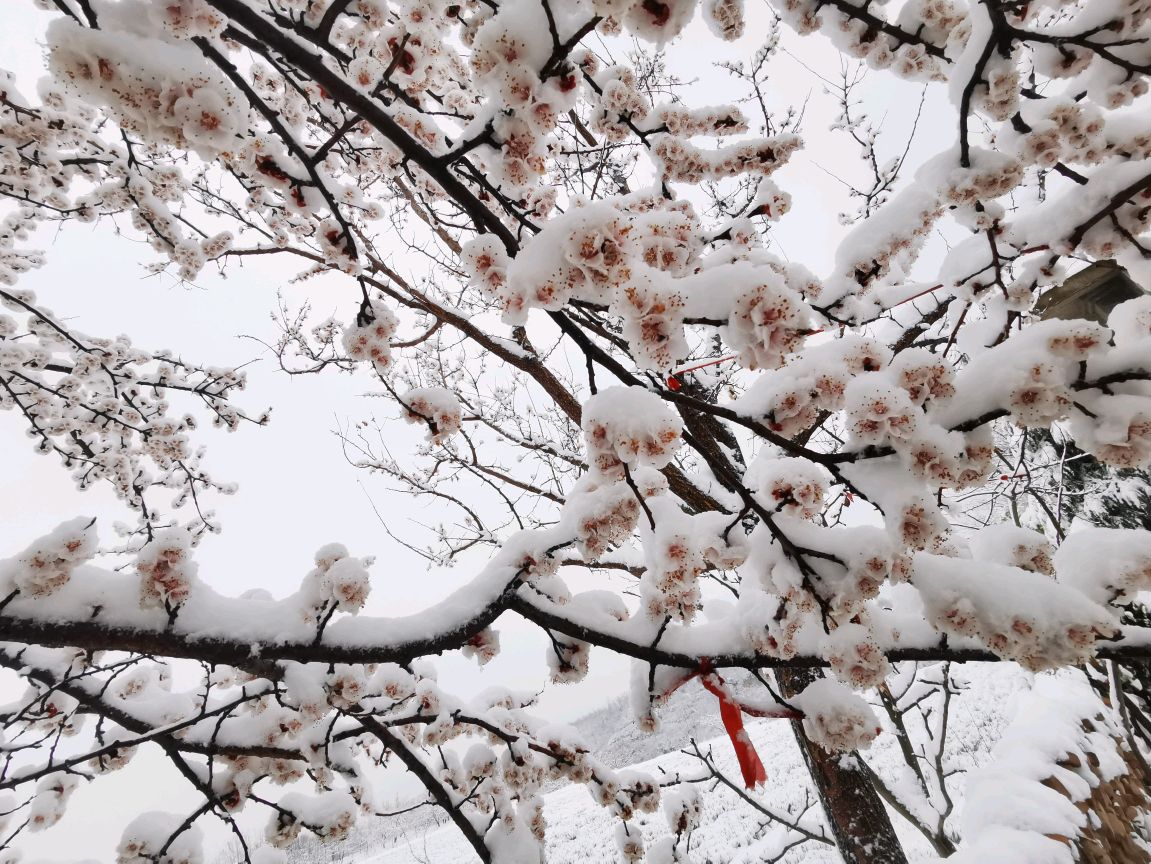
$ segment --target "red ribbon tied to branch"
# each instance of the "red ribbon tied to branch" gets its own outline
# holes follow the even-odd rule
[[[723,679],[715,673],[701,675],[702,686],[719,699],[721,719],[733,746],[746,788],[751,789],[766,782],[767,778],[766,770],[745,729],[741,709],[723,686]]]
[[[726,686],[726,682],[713,668],[709,660],[704,657],[698,670],[690,674],[675,685],[667,695],[693,678],[699,677],[703,687],[719,699],[721,721],[733,746],[746,788],[750,790],[766,782],[767,778],[766,770],[744,727],[743,714],[755,717],[764,717],[798,719],[803,717],[801,712],[782,704],[766,708],[755,707],[739,702]]]

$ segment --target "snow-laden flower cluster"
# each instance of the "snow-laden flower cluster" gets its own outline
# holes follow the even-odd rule
[[[332,608],[351,613],[358,612],[363,606],[371,589],[367,569],[373,561],[369,558],[361,559],[350,557],[346,547],[338,543],[331,543],[320,548],[315,555],[315,567],[304,578],[299,594],[301,612],[307,620],[317,620]]]
[[[51,595],[69,582],[75,569],[90,560],[96,552],[96,533],[94,529],[94,520],[82,517],[65,522],[27,548],[24,552],[10,560],[0,563],[0,597],[14,590],[27,597],[41,597]]]
[[[813,316],[800,291],[811,289],[812,277],[804,268],[789,266],[758,249],[754,260],[708,261],[711,266],[700,268],[701,222],[689,205],[638,193],[606,202],[587,203],[553,219],[513,260],[495,239],[483,235],[465,246],[462,255],[473,285],[493,298],[509,323],[523,323],[532,307],[554,312],[575,301],[607,306],[622,322],[624,336],[635,359],[645,368],[667,370],[688,354],[684,328],[689,320],[698,319],[718,328],[720,334],[750,368],[776,368],[813,330]],[[777,215],[787,207],[777,189],[758,207],[758,215]]]
[[[587,676],[590,651],[590,645],[580,640],[557,638],[547,654],[547,663],[552,683],[558,684],[575,683],[583,680]]]
[[[768,176],[784,165],[801,146],[801,139],[795,135],[783,135],[772,138],[745,141],[712,150],[700,148],[683,139],[660,134],[654,141],[652,151],[665,181],[697,185],[705,180],[720,180],[746,174]]]
[[[711,31],[724,40],[736,40],[743,34],[745,25],[743,0],[704,0],[702,5],[705,19]]]
[[[454,393],[446,388],[440,387],[422,387],[408,390],[401,399],[404,410],[404,417],[407,422],[426,425],[429,441],[434,444],[442,444],[462,429],[462,406]]]
[[[615,829],[615,837],[621,860],[629,864],[644,861],[644,839],[643,834],[639,827],[625,822],[619,822]]]
[[[280,848],[288,846],[298,835],[304,825],[326,840],[337,841],[347,837],[355,823],[359,807],[350,793],[342,790],[335,790],[311,796],[296,792],[284,794],[279,803],[280,809],[276,811],[267,828],[266,838],[271,845]]]
[[[150,17],[154,22],[160,24],[169,35],[176,39],[210,38],[220,35],[226,26],[226,19],[205,0],[177,0],[159,7],[149,3],[147,10]]]
[[[394,313],[380,302],[373,302],[358,318],[356,322],[345,328],[343,336],[343,347],[348,357],[358,361],[371,362],[377,371],[381,373],[386,372],[392,364],[392,354],[390,340],[397,330],[399,322]]]
[[[1055,573],[1053,560],[1054,548],[1048,538],[1038,532],[1007,524],[988,526],[980,530],[969,539],[968,544],[974,558],[999,563],[1051,576]]]
[[[189,597],[195,584],[198,566],[191,558],[193,537],[186,529],[174,528],[158,533],[148,545],[137,555],[136,568],[140,578],[140,607],[145,608],[161,608],[171,611],[183,604]]]
[[[1073,587],[1101,605],[1125,604],[1132,601],[1139,592],[1151,590],[1151,532],[1126,529],[1084,528],[1070,534],[1060,545],[1054,556],[1053,566],[1059,582]]]
[[[767,508],[772,511],[810,519],[822,512],[827,489],[826,472],[816,465],[806,460],[795,458],[771,458],[762,456],[751,465],[745,479],[749,487],[754,489]]]
[[[610,548],[621,544],[631,536],[637,524],[641,508],[638,500],[626,483],[616,480],[600,484],[587,477],[574,487],[568,497],[565,512],[566,518],[572,522],[576,545],[584,559],[595,560]]]
[[[1002,565],[919,553],[915,558],[912,581],[922,598],[927,617],[935,627],[949,635],[971,637],[996,654],[1036,671],[1081,662],[1092,655],[1096,639],[1112,635],[1118,623],[1114,615],[1079,591],[1051,581],[1047,575]]]
[[[500,648],[499,632],[490,628],[486,628],[470,638],[466,644],[461,648],[461,652],[465,657],[474,658],[481,666],[486,664],[498,655]]]
[[[28,812],[29,828],[34,831],[43,831],[53,826],[63,818],[69,798],[80,785],[80,777],[62,772],[56,772],[45,777],[38,782]]]
[[[784,357],[794,351],[811,328],[803,300],[797,292],[788,287],[784,278],[776,276],[746,287],[734,297],[727,325],[720,330],[726,342],[739,353],[741,362],[749,368],[776,368],[783,364]]]
[[[1129,379],[1074,393],[1076,411],[1069,412],[1070,426],[1078,444],[1104,462],[1122,468],[1140,468],[1151,464],[1151,383],[1145,373],[1131,375]],[[1145,353],[1151,349],[1151,298],[1142,297],[1117,305],[1110,314],[1107,325],[1114,333],[1114,349],[1105,350],[1105,336],[1097,336],[1088,348],[1077,356],[1082,360],[1089,356],[1094,362],[1088,366],[1086,378],[1102,377],[1115,373],[1126,365],[1146,370]]]
[[[138,749],[136,745],[125,744],[122,746],[111,750],[93,758],[86,763],[86,767],[95,774],[101,774],[119,770],[127,765],[134,757]],[[106,744],[114,744],[120,740],[131,740],[133,736],[122,728],[113,727],[110,731],[104,733],[103,739]]]
[[[647,500],[647,505],[656,522],[650,537],[645,537],[644,550],[646,569],[641,582],[641,607],[651,620],[669,619],[690,622],[702,605],[702,593],[699,577],[709,570],[731,568],[743,560],[743,550],[734,548],[722,534],[726,522],[717,514],[702,514],[689,516],[679,511],[665,495]]]
[[[697,788],[693,786],[683,786],[663,796],[663,811],[671,832],[677,835],[686,835],[698,828],[703,816],[703,804]]]
[[[664,43],[678,35],[691,20],[696,10],[697,0],[612,0],[592,0],[591,7],[595,14],[605,19],[600,25],[601,32],[615,33],[623,26],[639,37],[651,42]]]
[[[598,476],[611,480],[622,479],[626,471],[643,467],[662,468],[672,460],[678,447],[682,430],[682,419],[671,411],[656,394],[638,387],[611,387],[593,396],[585,403],[582,426],[591,464]]]
[[[848,382],[855,376],[880,369],[890,360],[890,352],[875,340],[849,335],[841,339],[804,348],[802,353],[790,358],[786,367],[759,375],[745,393],[735,404],[740,412],[752,417],[761,418],[772,431],[789,438],[811,427],[817,420],[821,411],[836,412],[843,410]]]
[[[891,667],[870,630],[859,623],[841,624],[826,637],[824,649],[832,670],[838,679],[856,689],[863,689],[879,686],[891,672]]]
[[[193,825],[182,831],[183,816],[175,813],[156,811],[141,813],[126,826],[117,849],[117,864],[145,864],[159,859],[167,864],[199,864],[202,860],[202,835],[200,829]],[[163,849],[163,857],[158,856]]]
[[[854,442],[864,447],[889,445],[894,446],[910,443],[918,430],[922,413],[912,402],[906,391],[878,376],[861,376],[850,381],[845,393],[845,408]]]
[[[956,393],[953,385],[954,368],[937,356],[923,349],[912,348],[904,351],[891,360],[890,368],[895,378],[895,383],[907,393],[912,402],[922,407],[929,402],[936,405],[945,403]]]
[[[54,75],[80,97],[111,112],[122,126],[152,141],[195,150],[203,159],[211,159],[238,146],[237,136],[247,117],[230,83],[193,47],[117,30],[88,29],[64,18],[54,21],[48,32],[50,65]],[[204,17],[193,14],[190,22],[174,21],[173,30],[204,26],[196,22]]]
[[[828,678],[822,678],[811,683],[797,696],[790,701],[804,713],[803,726],[809,739],[829,752],[846,752],[867,747],[881,731],[876,715],[865,700],[842,685]]]

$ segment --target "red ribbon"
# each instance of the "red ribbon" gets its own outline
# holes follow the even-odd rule
[[[686,682],[699,677],[704,688],[719,699],[721,720],[730,739],[747,789],[753,789],[767,780],[766,770],[745,729],[742,717],[745,713],[753,717],[802,718],[802,713],[784,706],[768,710],[758,709],[739,703],[727,689],[723,678],[715,672],[709,660],[705,657],[700,663],[699,669],[688,674],[664,695],[669,696]]]
[[[744,712],[723,686],[723,679],[715,672],[701,675],[701,685],[719,699],[721,720],[732,743],[746,788],[750,790],[766,782],[767,778],[766,770],[745,729],[742,717]]]

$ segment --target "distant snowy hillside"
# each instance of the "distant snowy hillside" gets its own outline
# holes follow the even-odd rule
[[[715,698],[693,683],[675,695],[661,713],[661,729],[650,735],[639,731],[624,700],[617,700],[576,722],[590,745],[613,769],[631,765],[656,775],[693,770],[699,762],[679,751],[694,738],[705,749],[713,748],[719,768],[738,778],[730,744],[721,727]],[[455,829],[429,807],[396,819],[363,821],[344,844],[324,845],[305,837],[288,856],[292,864],[339,862],[361,864],[462,864],[476,860]],[[1029,677],[1012,664],[988,664],[967,667],[971,686],[953,701],[951,732],[946,753],[949,767],[963,772],[984,762],[1012,712],[1013,695],[1027,688]],[[692,836],[692,860],[698,864],[748,864],[770,860],[780,853],[788,831],[770,826],[728,789],[701,787],[705,813],[702,827]],[[614,864],[618,861],[613,822],[582,787],[559,787],[547,794],[545,811],[549,825],[547,853],[549,864]],[[813,792],[789,723],[778,720],[751,720],[747,727],[768,771],[768,782],[759,798],[773,810],[798,812]],[[902,766],[893,735],[885,734],[864,754],[870,766],[896,786]],[[778,859],[785,864],[838,864],[841,860],[833,847],[808,842]],[[913,864],[940,860],[917,832],[892,815]],[[637,817],[649,841],[667,832],[662,813]],[[817,825],[822,818],[816,806],[806,817],[805,824]],[[961,807],[962,779],[956,777],[955,796]]]
[[[684,746],[692,738],[705,741],[724,734],[717,707],[716,699],[697,684],[691,683],[675,693],[659,713],[660,727],[655,733],[642,732],[637,726],[626,697],[621,697],[573,723],[580,731],[597,758],[613,768],[621,768],[650,760]]]

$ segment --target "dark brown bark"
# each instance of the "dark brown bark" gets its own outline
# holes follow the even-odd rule
[[[6,610],[0,613],[0,640],[49,647],[66,647],[97,651],[124,651],[243,667],[266,677],[277,677],[273,664],[279,661],[338,663],[407,662],[417,657],[457,649],[505,612],[511,611],[542,627],[630,657],[663,666],[698,669],[705,655],[664,649],[618,635],[614,630],[602,630],[571,621],[544,604],[533,603],[530,595],[520,594],[511,583],[509,589],[471,616],[449,628],[406,642],[388,642],[386,628],[379,644],[332,644],[308,638],[264,643],[245,638],[179,632],[160,623],[130,627],[106,623],[97,618],[71,621],[23,617]],[[891,662],[998,662],[1002,660],[988,650],[951,648],[941,641],[933,645],[890,649],[886,655]],[[789,659],[744,652],[706,656],[713,668],[771,669],[824,667],[828,661],[816,655],[798,655]],[[1096,652],[1097,658],[1130,662],[1151,660],[1151,647],[1105,643]]]
[[[865,773],[860,768],[852,766],[853,755],[831,754],[809,740],[803,730],[802,721],[792,721],[793,730],[817,790],[831,833],[846,864],[906,864],[907,860],[884,804]],[[785,699],[795,696],[824,674],[819,669],[780,669],[776,671],[777,681]]]

